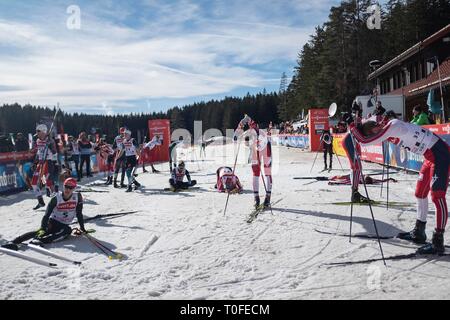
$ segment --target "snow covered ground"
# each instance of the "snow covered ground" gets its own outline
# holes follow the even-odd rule
[[[252,206],[251,169],[245,162],[246,149],[242,146],[237,171],[246,191],[243,195],[231,195],[226,217],[222,214],[227,196],[214,191],[215,171],[220,165],[233,165],[234,159],[230,152],[226,160],[221,159],[224,147],[208,146],[206,161],[194,161],[186,163],[200,189],[182,193],[161,192],[168,180],[168,164],[156,165],[164,174],[140,174],[138,179],[145,187],[140,191],[130,194],[108,187],[91,187],[97,190],[109,190],[109,193],[85,193],[84,215],[88,216],[132,210],[140,210],[135,214],[114,219],[93,221],[86,226],[97,229],[95,236],[127,256],[123,261],[110,261],[85,239],[73,237],[63,242],[48,246],[50,250],[84,262],[80,268],[52,259],[59,264],[54,270],[13,257],[0,255],[0,299],[423,299],[447,299],[450,286],[449,274],[450,258],[428,259],[422,258],[387,262],[388,268],[379,263],[331,267],[327,263],[380,257],[378,242],[368,239],[354,239],[350,244],[347,238],[319,233],[314,230],[348,233],[349,227],[350,206],[332,205],[335,201],[349,201],[350,186],[329,186],[327,182],[310,180],[293,180],[293,176],[308,176],[315,154],[282,147],[274,147],[278,167],[274,176],[273,203],[273,216],[269,211],[262,214],[251,224],[245,223]],[[378,227],[381,235],[394,235],[401,230],[409,230],[415,222],[414,190],[416,175],[398,173],[392,176],[400,181],[390,184],[390,199],[411,204],[395,208],[373,207]],[[0,198],[0,239],[11,239],[24,232],[37,229],[44,211],[31,211],[36,201],[30,192],[17,195]],[[375,233],[368,206],[355,206],[353,232]],[[416,246],[394,240],[384,240],[382,244],[386,256],[413,252]],[[341,175],[340,169],[330,173],[317,173],[323,166],[320,154],[312,175]],[[372,164],[364,164],[365,173],[380,173],[382,167]],[[376,199],[380,199],[380,186],[369,186],[369,194]],[[427,231],[429,238],[434,227],[434,212],[430,212]],[[196,158],[185,149],[185,157],[198,160],[198,149]],[[341,158],[344,168],[349,168],[346,159]],[[99,177],[83,184],[101,181]],[[26,252],[34,256],[42,256],[36,253]],[[335,158],[334,167],[340,168]]]

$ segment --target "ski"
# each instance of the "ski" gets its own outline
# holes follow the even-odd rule
[[[12,250],[0,247],[0,253],[4,253],[4,254],[12,256],[35,263],[39,265],[45,266],[48,267],[53,268],[57,266],[57,264],[49,262],[45,260],[37,258],[31,257],[22,253]]]
[[[336,232],[329,232],[317,229],[315,229],[313,230],[321,234],[337,236],[342,237],[349,237],[349,234]],[[356,238],[371,239],[378,239],[378,237],[376,235],[370,234],[352,234],[352,237]],[[396,237],[394,236],[381,236],[379,237],[380,239],[385,240],[392,239],[396,239]]]
[[[282,198],[270,204],[270,206],[266,207],[264,207],[264,204],[259,205],[257,208],[253,209],[253,210],[250,214],[248,220],[247,218],[247,223],[252,223],[257,217],[260,213],[271,208],[272,206],[277,204],[283,200],[283,198]]]
[[[107,193],[110,191],[102,190],[97,190],[90,188],[78,188],[80,189],[76,189],[75,192],[92,193]]]
[[[251,223],[252,222],[256,219],[259,214],[260,213],[265,210],[265,208],[263,204],[261,204],[251,212],[247,220],[247,223]]]
[[[319,176],[315,176],[317,177],[295,177],[292,179],[297,180],[311,180],[324,181],[328,181],[329,179],[329,177]]]
[[[40,246],[29,243],[30,244],[27,244],[24,243],[20,245],[42,254],[50,256],[57,259],[71,263],[76,265],[80,265],[83,264],[79,261],[75,261],[71,259],[65,257],[61,255],[55,253]]]
[[[414,207],[415,205],[416,204],[405,202],[395,202],[389,201],[389,205],[400,207]],[[343,201],[341,202],[332,202],[329,204],[336,205],[341,205],[345,206],[350,205],[353,203],[350,201]],[[383,201],[371,200],[371,205],[378,206],[382,205],[385,206],[387,201]],[[354,202],[353,205],[369,205],[369,203],[367,202]]]
[[[415,253],[412,253],[408,254],[402,254],[385,257],[384,260],[402,260],[406,259],[425,258],[438,258],[448,256],[450,256],[450,253],[446,253],[438,255],[437,254],[433,255]],[[342,266],[360,264],[365,264],[374,262],[383,261],[383,258],[372,258],[374,259],[369,259],[354,261],[349,261],[337,262],[325,264],[325,265],[332,266]]]
[[[399,238],[396,236],[382,236],[380,235],[379,239],[384,240],[395,240],[401,242],[419,246],[424,245],[422,244],[417,244],[411,241],[406,240]],[[349,238],[350,235],[346,233],[334,232],[330,232],[317,229],[313,230],[321,234],[330,235]],[[376,240],[379,238],[374,234],[352,234],[352,238],[358,238]],[[446,245],[445,248],[450,248],[450,246]]]
[[[99,214],[95,216],[91,217],[86,217],[84,218],[84,222],[86,222],[94,220],[110,218],[119,217],[132,214],[139,212],[140,211],[130,211],[126,212],[115,213],[105,214]],[[73,223],[70,224],[75,224],[79,222]]]
[[[200,188],[198,187],[191,187],[187,189],[180,189],[168,188],[164,188],[164,190],[162,191],[168,192],[168,191],[176,193],[178,192],[182,192],[193,191],[200,190]]]

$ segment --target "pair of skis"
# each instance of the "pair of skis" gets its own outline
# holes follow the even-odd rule
[[[22,259],[40,265],[52,268],[57,267],[57,264],[49,261],[42,258],[36,258],[14,250],[0,247],[0,253],[2,253]],[[19,245],[19,248],[24,248],[29,249],[44,255],[60,260],[76,265],[81,265],[81,261],[76,261],[41,247],[37,245],[23,243]]]
[[[421,254],[417,252],[412,252],[414,253],[393,255],[388,257],[384,257],[384,260],[399,260],[419,258],[437,258],[441,257],[450,256],[450,252],[446,252],[442,254],[437,255]],[[383,261],[383,258],[375,258],[371,259],[367,259],[355,261],[346,261],[329,263],[325,265],[332,266],[342,266],[360,264],[365,264],[374,262]],[[336,232],[329,232],[315,229],[315,231],[322,234],[338,236],[343,237],[349,237],[349,234],[342,233]],[[379,238],[375,235],[371,234],[356,234],[351,237],[357,238],[377,240]],[[380,236],[379,239],[386,240],[402,240],[394,236]],[[445,248],[450,248],[449,246],[445,246]]]
[[[247,223],[251,223],[257,218],[259,214],[269,209],[270,211],[272,207],[272,206],[282,201],[282,199],[280,199],[272,203],[268,206],[264,206],[264,204],[261,204],[251,212],[247,220]]]

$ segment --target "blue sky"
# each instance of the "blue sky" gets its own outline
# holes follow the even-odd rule
[[[336,0],[295,1],[239,0],[211,0],[207,1],[179,0],[144,0],[128,1],[112,0],[96,1],[24,0],[20,1],[0,0],[0,104],[16,102],[40,105],[55,105],[58,101],[65,110],[71,112],[105,113],[154,112],[203,100],[218,99],[228,96],[242,96],[248,93],[278,90],[281,74],[285,71],[291,77],[298,53],[317,25],[326,21],[331,6],[339,4]],[[66,24],[71,15],[66,12],[69,5],[77,5],[81,11],[80,30],[69,30]]]

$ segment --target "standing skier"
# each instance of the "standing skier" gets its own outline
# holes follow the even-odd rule
[[[37,196],[38,204],[32,209],[35,210],[45,206],[42,194],[41,187],[45,182],[47,188],[53,190],[54,183],[51,178],[51,173],[53,173],[53,155],[56,154],[56,146],[54,140],[50,138],[47,131],[47,127],[45,124],[41,124],[36,127],[37,138],[33,150],[37,151],[35,161],[37,164],[33,176],[31,184],[33,189]]]
[[[162,145],[162,140],[159,135],[154,135],[156,136],[152,138],[152,140],[145,144],[144,143],[143,150],[143,151],[147,149],[150,151],[156,147]],[[155,169],[153,163],[151,163],[152,173],[159,173],[159,171]],[[142,163],[143,167],[143,173],[147,172],[149,171],[145,170],[145,163],[143,159]]]
[[[272,185],[273,183],[271,171],[272,163],[272,150],[271,143],[266,134],[261,130],[259,128],[258,124],[251,119],[247,114],[243,118],[240,122],[235,132],[235,137],[242,134],[244,131],[244,127],[247,125],[249,129],[245,134],[246,136],[250,136],[251,140],[250,146],[251,150],[252,158],[253,184],[255,207],[256,208],[260,207],[259,184],[259,180],[261,173],[261,164],[264,168],[264,173],[266,180],[264,184],[266,194],[264,202],[264,207],[270,207]]]
[[[177,165],[177,149],[179,145],[183,144],[183,138],[181,135],[178,140],[179,141],[173,141],[169,146],[169,159],[170,171],[172,172],[173,167],[172,164],[174,163],[175,168]]]
[[[126,192],[129,192],[133,191],[132,187],[133,183],[135,186],[135,190],[141,186],[141,184],[137,182],[133,174],[134,169],[137,165],[137,156],[139,156],[139,146],[136,140],[131,137],[131,131],[125,130],[124,134],[124,138],[122,142],[123,146],[122,153],[124,154],[125,158],[126,173],[128,181],[128,187]],[[121,157],[121,155],[118,156]]]
[[[169,181],[171,188],[172,191],[184,190],[197,184],[197,180],[191,180],[190,174],[188,170],[185,168],[185,164],[183,160],[179,162],[178,166],[174,167],[171,173],[171,178]],[[186,177],[188,181],[184,183],[184,177]]]
[[[114,183],[114,188],[123,188],[127,186],[124,184],[125,172],[126,171],[125,164],[125,153],[122,152],[123,148],[124,133],[125,133],[126,128],[122,127],[119,130],[119,135],[114,139],[113,148],[115,152],[114,168],[115,168],[113,181]],[[121,182],[120,187],[117,183],[117,178],[120,170],[122,171],[121,174]]]
[[[63,240],[70,236],[72,229],[70,225],[76,217],[80,226],[80,229],[84,232],[94,232],[94,230],[85,231],[84,222],[82,211],[83,207],[83,198],[79,192],[75,193],[74,190],[77,185],[77,181],[73,178],[69,178],[64,181],[64,188],[62,192],[58,192],[50,201],[47,207],[45,215],[41,222],[41,226],[39,230],[26,233],[18,237],[11,242],[3,246],[4,247],[13,250],[18,250],[19,245],[24,242],[33,239],[32,243],[37,245],[48,244],[54,242]]]
[[[350,130],[358,143],[365,144],[379,144],[387,140],[415,154],[422,155],[425,160],[422,166],[416,188],[415,194],[417,201],[417,219],[415,228],[410,232],[402,233],[398,235],[399,238],[410,240],[417,243],[425,243],[426,239],[425,228],[427,220],[428,208],[428,196],[431,187],[431,197],[436,209],[436,227],[432,239],[432,243],[419,248],[418,252],[422,254],[440,254],[445,251],[444,240],[444,233],[448,217],[448,212],[446,200],[446,193],[449,179],[450,159],[449,147],[446,142],[430,131],[417,125],[404,122],[400,120],[395,119],[390,121],[383,127],[373,121],[369,121],[360,126],[359,130],[353,125]]]

